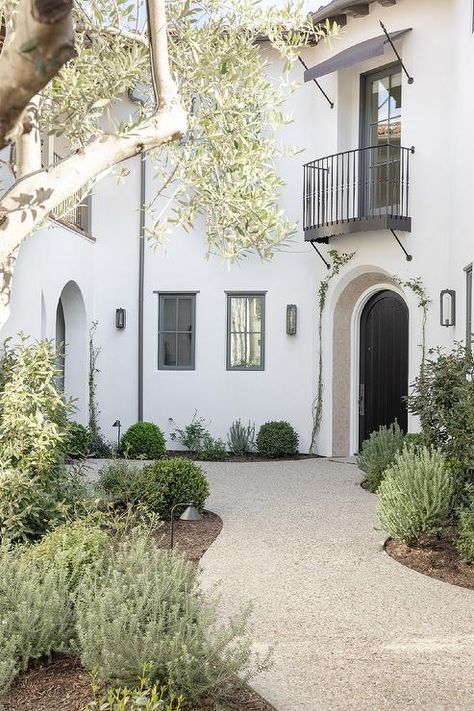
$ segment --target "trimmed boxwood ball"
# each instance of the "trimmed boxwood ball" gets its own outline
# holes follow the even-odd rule
[[[172,505],[182,502],[193,503],[199,512],[203,512],[206,500],[210,494],[208,481],[201,467],[190,459],[182,457],[160,460],[143,468],[136,478],[136,499],[150,509],[158,513],[162,519],[170,519]],[[173,514],[178,518],[184,510],[178,507]]]
[[[295,455],[297,453],[298,441],[298,437],[292,426],[287,421],[271,421],[262,425],[257,436],[256,443],[259,455],[272,458]]]
[[[160,429],[156,424],[149,422],[138,422],[130,427],[122,437],[119,450],[129,458],[158,459],[166,454],[166,448],[164,435]]]

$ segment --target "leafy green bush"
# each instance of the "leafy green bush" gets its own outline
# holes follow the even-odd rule
[[[229,451],[234,455],[243,456],[254,451],[255,447],[255,424],[251,424],[249,420],[247,427],[242,424],[240,419],[233,422],[229,430],[227,441]]]
[[[404,438],[404,446],[417,448],[421,448],[424,446],[428,446],[427,440],[425,435],[421,432],[417,433],[407,433]]]
[[[133,689],[126,688],[116,688],[108,689],[105,695],[100,695],[100,684],[93,680],[94,701],[86,706],[82,711],[96,711],[102,709],[109,711],[181,711],[185,702],[183,696],[177,697],[174,693],[169,693],[166,686],[151,685],[148,676],[148,665],[144,665],[144,669],[137,688]]]
[[[143,467],[131,466],[126,462],[117,461],[101,470],[99,477],[99,487],[121,505],[140,505],[159,514],[162,519],[169,519],[173,505],[182,502],[193,502],[198,510],[202,512],[204,508],[205,502],[210,493],[207,478],[199,465],[187,458],[181,457],[159,460]],[[178,516],[183,512],[178,507],[174,515]]]
[[[452,475],[446,467],[445,459],[440,452],[425,447],[419,451],[412,448],[404,448],[402,452],[395,455],[395,463],[386,471],[385,476],[378,489],[379,498],[378,515],[381,525],[394,539],[409,542],[416,541],[421,535],[434,533],[440,529],[449,515],[455,490],[455,486]]]
[[[91,447],[91,436],[89,430],[78,422],[70,422],[68,430],[66,444],[66,454],[72,458],[85,458],[90,453]]]
[[[121,452],[125,454],[128,458],[158,459],[166,455],[166,445],[164,436],[161,430],[156,424],[149,422],[138,422],[130,427],[123,436],[121,440]]]
[[[402,450],[404,442],[404,436],[397,422],[387,427],[380,427],[378,431],[372,432],[368,440],[365,440],[362,445],[361,452],[357,459],[357,463],[359,467],[366,475],[364,482],[367,489],[375,493],[384,477],[384,475],[389,466],[395,461],[396,454]]]
[[[55,652],[65,652],[69,650],[71,642],[74,636],[72,604],[66,577],[63,571],[35,565],[23,552],[20,547],[10,550],[3,547],[0,551],[0,694],[5,691],[19,672],[26,669],[30,661]]]
[[[74,590],[85,573],[99,571],[104,567],[111,550],[111,544],[110,537],[105,530],[83,519],[78,519],[69,523],[63,524],[44,536],[39,543],[28,548],[26,554],[30,558],[51,569],[59,569],[65,571],[70,589]]]
[[[426,445],[441,449],[447,459],[459,461],[465,463],[474,458],[474,355],[458,343],[452,352],[446,354],[440,348],[430,351],[431,357],[426,360],[408,398],[408,407],[412,413],[419,416],[423,432],[426,438]]]
[[[78,633],[82,663],[90,670],[95,669],[100,679],[119,685],[134,685],[145,663],[151,684],[165,684],[171,692],[183,695],[191,705],[205,697],[212,697],[224,692],[237,674],[247,677],[254,671],[265,666],[267,660],[253,662],[249,632],[249,609],[245,609],[240,616],[224,625],[218,625],[217,601],[203,596],[200,589],[198,569],[178,555],[158,549],[148,536],[136,535],[120,544],[114,553],[111,565],[102,577],[79,588],[76,608]]]
[[[170,436],[173,441],[177,442],[187,450],[193,453],[197,453],[202,449],[204,437],[210,435],[206,427],[204,418],[198,416],[196,410],[190,423],[183,428],[175,427]],[[172,418],[170,418],[170,422],[174,424]]]
[[[467,497],[468,501],[466,505],[459,509],[459,515],[458,522],[459,528],[458,533],[457,548],[464,562],[470,564],[474,564],[474,485],[467,488]]]
[[[261,456],[273,458],[276,457],[288,456],[296,454],[298,445],[298,437],[292,426],[287,421],[271,421],[261,425],[256,442],[258,452]]]
[[[221,461],[227,459],[227,453],[225,443],[220,439],[214,439],[207,432],[204,436],[202,443],[197,455],[200,460],[207,461]]]

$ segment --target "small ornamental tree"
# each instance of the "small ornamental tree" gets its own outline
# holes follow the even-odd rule
[[[209,249],[231,260],[253,248],[265,258],[293,232],[293,226],[283,218],[277,201],[281,182],[274,167],[281,153],[274,131],[288,120],[283,110],[285,74],[275,82],[265,70],[267,53],[262,47],[262,38],[284,58],[288,69],[302,47],[336,30],[328,25],[316,28],[304,11],[301,0],[276,10],[253,0],[145,0],[146,30],[136,5],[125,0],[92,0],[84,6],[71,0],[0,0],[0,149],[16,144],[16,161],[0,199],[0,327],[7,317],[16,250],[31,231],[67,200],[78,203],[104,173],[130,158],[148,152],[160,177],[158,194],[147,208],[152,214],[152,234],[158,239],[164,238],[178,223],[188,229],[199,214],[205,215]],[[71,153],[57,164],[42,166],[39,135],[64,136],[71,144]],[[128,92],[136,100],[136,109],[124,123],[113,122],[110,109]]]

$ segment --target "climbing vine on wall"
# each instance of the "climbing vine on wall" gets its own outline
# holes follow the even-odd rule
[[[415,294],[418,302],[418,306],[422,311],[422,340],[421,347],[422,351],[421,370],[423,370],[426,356],[426,326],[429,307],[431,302],[421,277],[412,278],[404,281],[394,274],[394,279],[402,288],[409,289]]]
[[[346,253],[332,249],[327,253],[331,259],[332,263],[330,270],[326,276],[320,283],[318,291],[318,346],[319,350],[318,357],[318,379],[316,393],[313,403],[312,411],[313,417],[313,423],[311,439],[311,451],[315,452],[316,437],[320,428],[322,415],[324,384],[323,374],[322,335],[322,325],[323,315],[326,304],[328,290],[331,280],[338,275],[343,267],[352,259],[356,252]]]
[[[110,453],[110,448],[104,441],[100,429],[98,418],[99,413],[98,404],[96,398],[96,375],[100,372],[97,366],[97,362],[100,352],[100,348],[95,345],[95,335],[98,324],[96,320],[91,325],[89,332],[89,376],[88,380],[89,398],[89,423],[88,423],[91,441],[91,448],[93,453],[97,456],[108,456]]]

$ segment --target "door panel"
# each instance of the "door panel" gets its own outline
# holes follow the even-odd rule
[[[407,431],[407,409],[405,399],[408,393],[408,312],[405,302],[397,293],[386,290],[378,293],[368,301],[362,313],[360,327],[359,446],[375,430],[383,425],[387,426],[397,420],[402,430]]]

